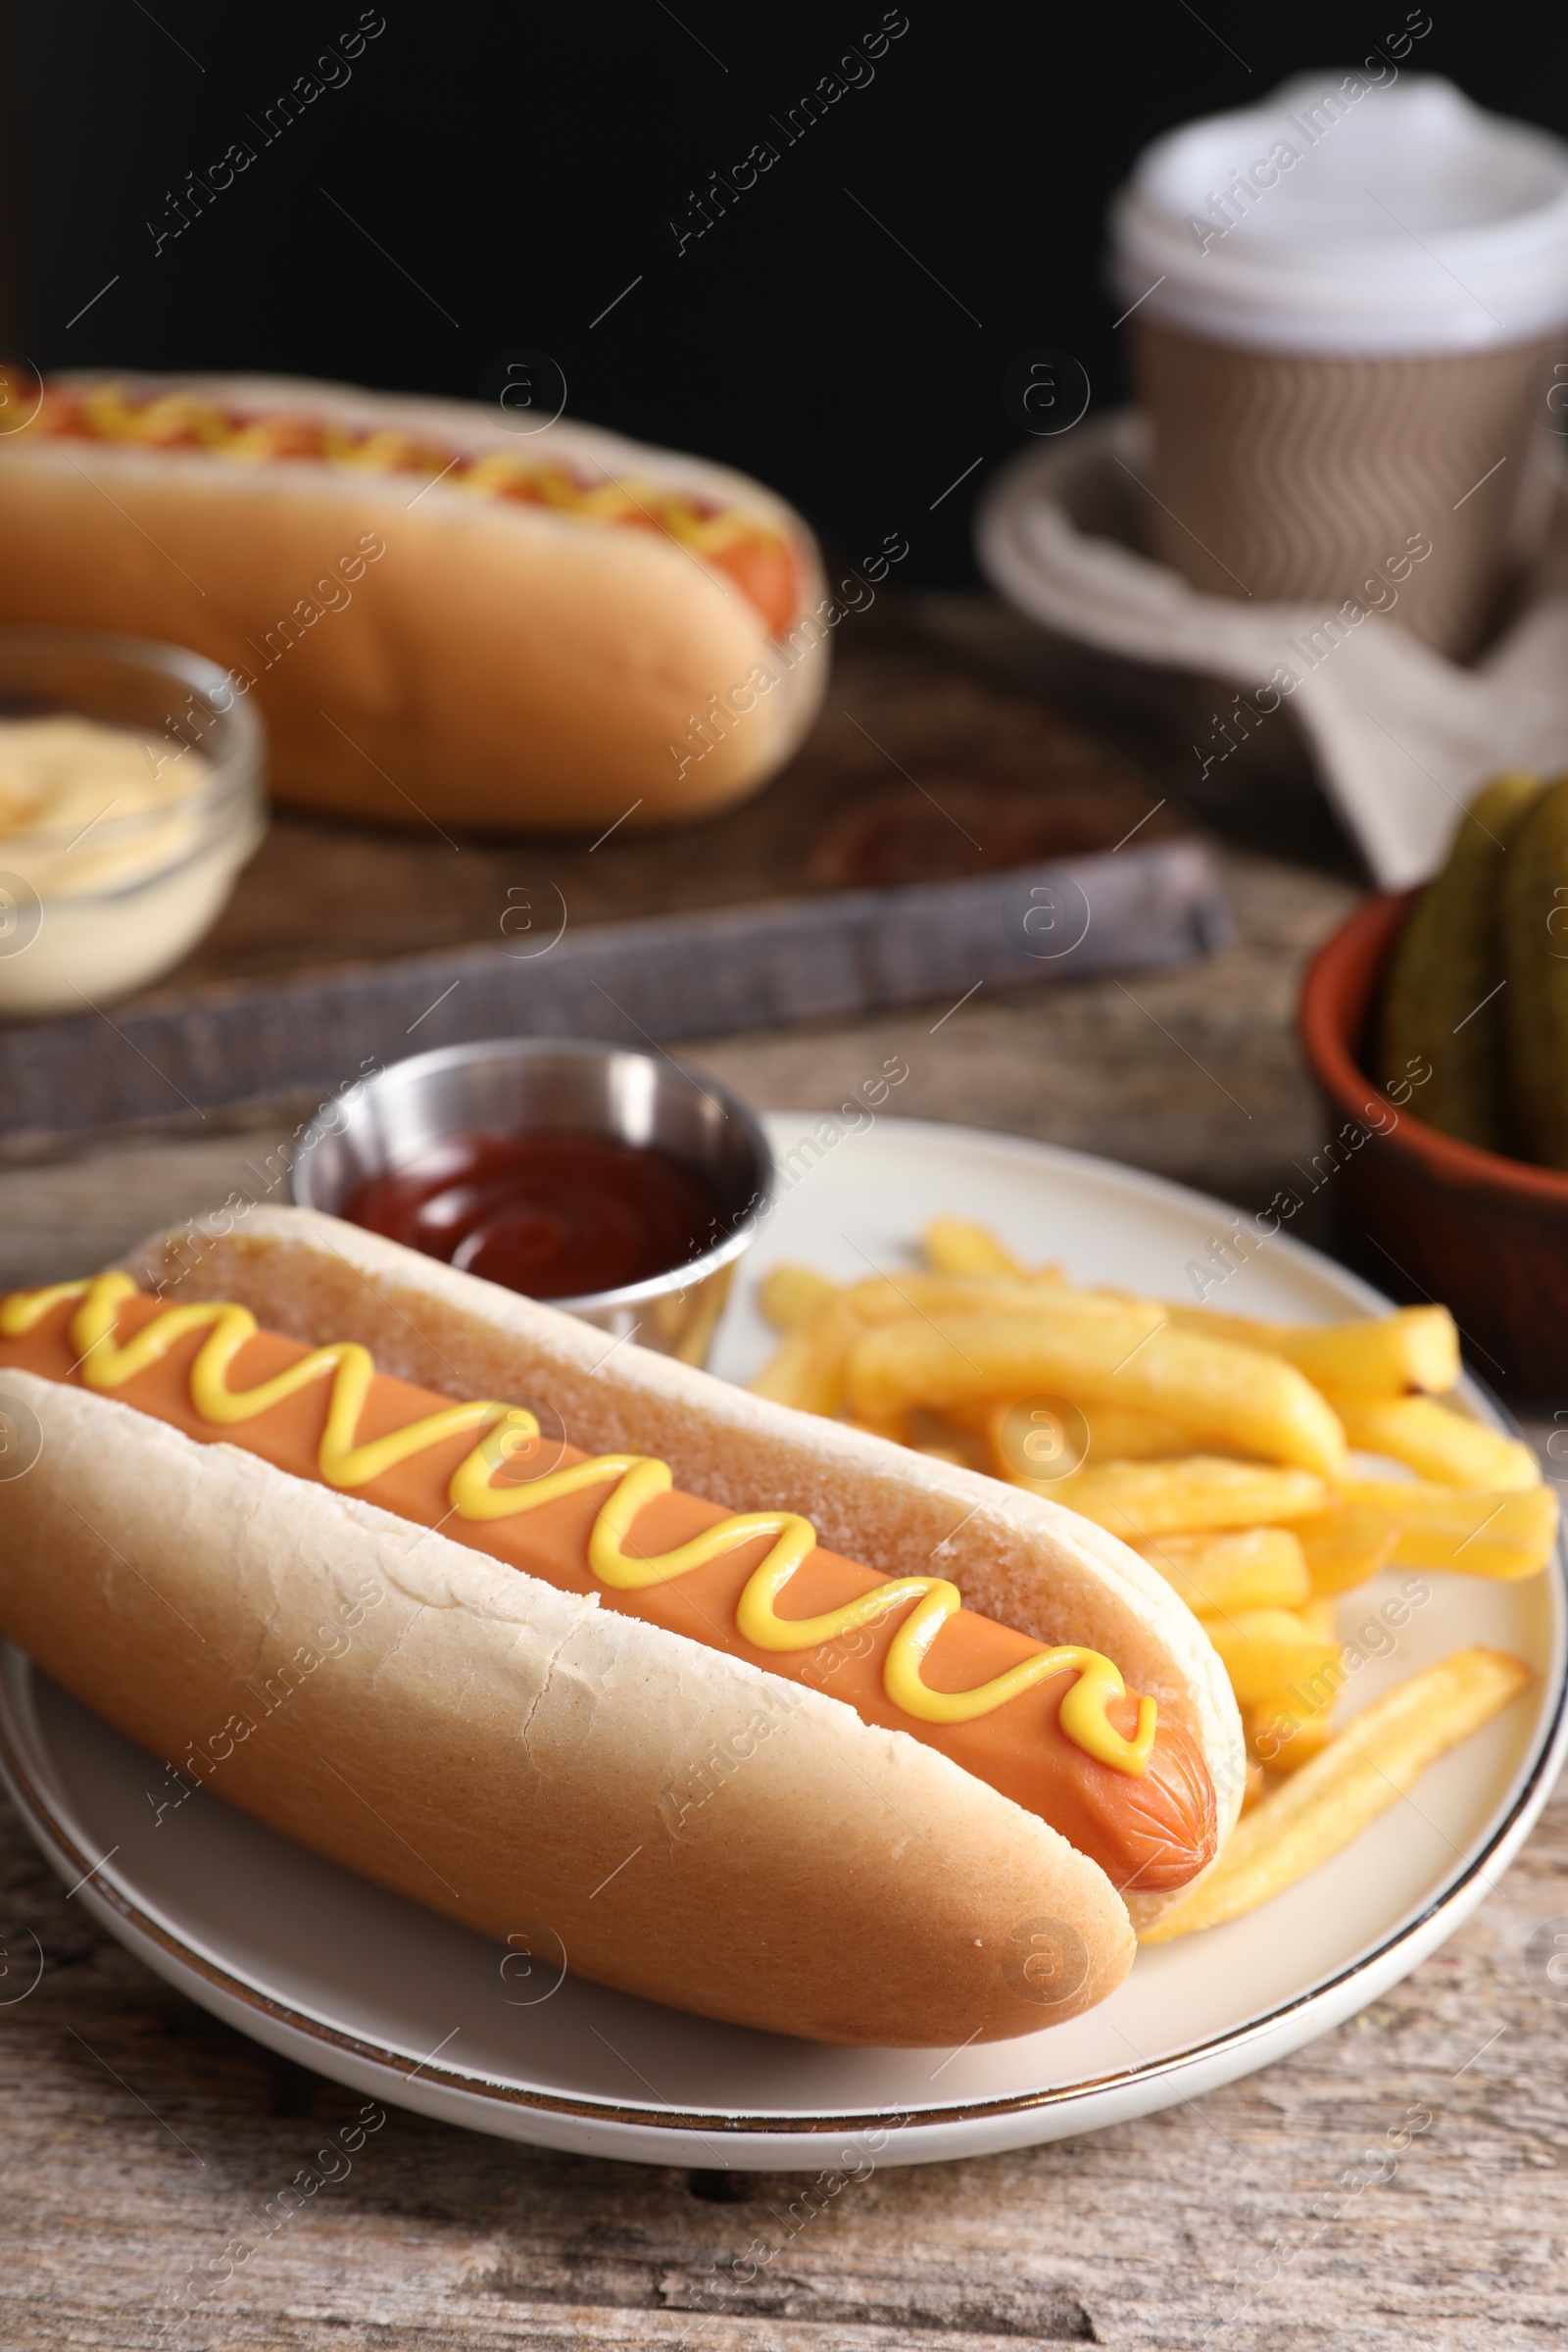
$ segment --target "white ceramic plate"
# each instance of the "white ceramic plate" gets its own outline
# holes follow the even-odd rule
[[[1537,1818],[1562,1758],[1567,1614],[1561,1569],[1518,1587],[1432,1576],[1392,1655],[1357,1670],[1344,1702],[1348,1712],[1417,1667],[1477,1640],[1522,1653],[1539,1671],[1533,1693],[1441,1764],[1342,1856],[1255,1915],[1141,1956],[1119,1992],[1089,2015],[1019,2040],[958,2051],[837,2050],[701,2021],[563,1976],[547,1955],[510,1953],[324,1863],[199,1791],[174,1810],[165,1771],[49,1685],[14,1649],[0,1656],[0,1763],[30,1831],[81,1902],[149,1965],[245,2034],[352,2087],[460,2124],[549,2146],[667,2164],[777,2169],[931,2160],[985,2153],[1093,2130],[1198,2095],[1288,2053],[1378,1997],[1448,1936],[1494,1884]],[[751,1304],[757,1276],[780,1257],[804,1258],[845,1278],[910,1262],[922,1223],[943,1209],[990,1221],[1026,1259],[1063,1258],[1073,1276],[1177,1297],[1232,1214],[1194,1193],[1076,1152],[956,1128],[883,1118],[857,1131],[789,1114],[769,1121],[785,1185],[742,1276],[714,1368],[746,1379],[771,1345]],[[1227,1308],[1326,1320],[1387,1303],[1337,1265],[1280,1236],[1210,1298]],[[1344,1603],[1343,1636],[1370,1622],[1402,1581],[1391,1574]]]

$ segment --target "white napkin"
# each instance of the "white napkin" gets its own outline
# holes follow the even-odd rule
[[[976,517],[976,556],[990,582],[1028,615],[1058,633],[1135,661],[1224,678],[1234,686],[1270,726],[1282,723],[1270,702],[1293,713],[1311,747],[1322,783],[1355,836],[1380,886],[1397,889],[1423,881],[1440,866],[1464,807],[1487,778],[1513,767],[1552,774],[1568,766],[1568,479],[1557,484],[1546,549],[1533,569],[1517,617],[1481,660],[1461,667],[1408,637],[1392,615],[1369,613],[1330,646],[1323,608],[1225,600],[1203,594],[1119,538],[1090,531],[1074,516],[1126,514],[1150,478],[1147,426],[1135,410],[1092,420],[1012,460],[990,483]],[[1283,698],[1267,683],[1282,666],[1300,681]],[[1211,754],[1223,757],[1226,738],[1216,732]]]

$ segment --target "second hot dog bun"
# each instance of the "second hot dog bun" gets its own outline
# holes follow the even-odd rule
[[[283,377],[61,377],[33,426],[0,436],[0,622],[90,626],[189,647],[221,664],[262,709],[270,726],[272,787],[282,801],[391,823],[556,831],[657,827],[716,809],[761,785],[795,752],[825,692],[830,628],[819,558],[808,528],[783,501],[742,473],[561,418],[536,435],[517,435],[480,403],[409,398]],[[705,541],[701,514],[685,540],[652,521],[664,493],[759,528],[780,558],[760,604]],[[216,418],[276,420],[280,454],[240,456],[227,445],[155,445],[127,435],[124,424],[166,399]],[[578,505],[529,503],[433,477],[443,453],[547,470]],[[387,466],[286,454],[288,419],[326,424],[360,449],[386,435]],[[99,387],[114,427],[100,434],[47,428]],[[592,490],[629,484],[628,521],[597,518]],[[436,454],[423,470],[397,469],[397,437]]]
[[[147,1747],[179,1761],[186,1740],[208,1745],[234,1704],[235,1682],[307,1644],[367,1583],[383,1593],[344,1646],[224,1759],[216,1790],[333,1859],[493,1936],[519,1936],[598,1980],[717,2017],[836,2042],[955,2043],[1030,2032],[1104,1997],[1132,1960],[1129,1912],[1102,1870],[1042,1822],[918,1741],[717,1651],[565,1594],[366,1502],[297,1479],[226,1444],[203,1445],[117,1400],[9,1370],[5,1379],[40,1416],[46,1448],[34,1471],[4,1488],[0,1621],[57,1678]],[[364,1232],[303,1211],[262,1209],[227,1238],[159,1237],[135,1253],[128,1270],[171,1299],[230,1298],[294,1339],[357,1338],[387,1371],[447,1395],[548,1397],[580,1446],[660,1453],[682,1485],[733,1509],[791,1504],[809,1512],[822,1537],[885,1573],[939,1558],[972,1604],[1042,1637],[1100,1645],[1200,1743],[1228,1830],[1242,1788],[1239,1724],[1218,1661],[1179,1599],[1115,1541],[1051,1504],[742,1393],[665,1358],[607,1346],[602,1333]],[[673,1763],[723,1749],[744,1761],[672,1836],[660,1805]],[[1077,1953],[1081,1972],[1063,1999],[1042,2003],[1027,1968],[1040,1936]]]

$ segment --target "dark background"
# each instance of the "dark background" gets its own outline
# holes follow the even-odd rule
[[[1123,344],[1101,274],[1104,205],[1143,143],[1181,119],[1249,103],[1298,69],[1348,68],[1426,12],[1390,0],[1284,11],[1218,0],[983,11],[906,0],[907,31],[791,147],[774,122],[885,18],[880,2],[738,11],[704,0],[614,0],[610,8],[437,10],[426,0],[383,0],[384,28],[270,145],[252,122],[362,19],[358,5],[216,10],[195,0],[25,1],[1,22],[10,283],[3,338],[43,366],[282,371],[472,397],[489,361],[519,346],[546,350],[564,371],[575,416],[737,463],[783,490],[852,558],[898,530],[911,542],[905,585],[969,582],[969,513],[986,473],[1023,440],[1001,400],[1003,371],[1020,352],[1051,346],[1079,358],[1101,408],[1124,398]],[[1568,16],[1430,0],[1431,27],[1400,68],[1443,72],[1488,106],[1568,131]],[[692,220],[690,196],[766,138],[780,160],[681,254],[668,223]],[[179,233],[170,199],[239,139],[257,158]]]

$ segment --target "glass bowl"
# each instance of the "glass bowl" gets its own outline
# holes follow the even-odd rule
[[[66,823],[6,825],[6,797],[0,789],[0,1017],[76,1011],[143,987],[172,967],[209,930],[265,832],[263,722],[218,665],[184,649],[96,632],[53,629],[0,629],[0,720],[86,720],[140,736],[159,799],[117,816],[113,789],[103,808]]]

